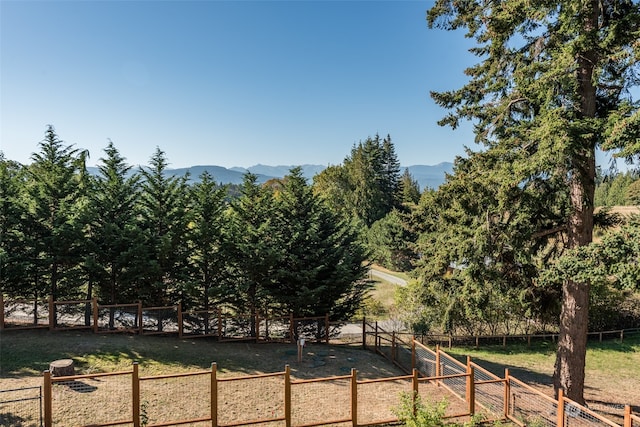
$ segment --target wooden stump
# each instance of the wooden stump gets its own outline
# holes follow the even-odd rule
[[[72,359],[59,359],[61,360],[56,360],[50,363],[49,368],[50,373],[54,377],[71,376],[75,374],[74,363]]]

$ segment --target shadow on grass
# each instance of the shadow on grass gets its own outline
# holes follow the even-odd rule
[[[212,338],[180,339],[175,336],[142,336],[126,334],[94,334],[90,331],[62,331],[31,330],[3,332],[0,343],[0,377],[38,376],[49,367],[49,363],[54,360],[68,358],[73,359],[79,373],[91,373],[121,371],[129,371],[136,360],[140,364],[141,375],[154,375],[170,372],[184,372],[210,369],[212,363],[216,362],[218,372],[222,374],[250,374],[281,372],[287,364],[291,367],[292,374],[299,378],[312,378],[348,374],[352,368],[357,368],[359,377],[372,378],[401,375],[400,371],[381,357],[358,347],[312,344],[304,347],[303,360],[298,362],[296,344],[259,344],[244,342],[219,343]]]

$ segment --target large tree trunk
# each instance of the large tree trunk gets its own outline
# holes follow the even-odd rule
[[[554,387],[556,394],[560,388],[567,397],[581,404],[584,404],[584,392],[589,297],[590,284],[568,280],[563,286],[563,299],[560,320],[560,332],[554,376]],[[570,201],[572,210],[568,222],[568,239],[567,246],[571,249],[590,244],[592,240],[595,181],[595,156],[596,136],[589,134],[579,136],[582,149],[574,155],[569,174]],[[580,102],[578,119],[592,118],[596,116],[596,89],[593,83],[593,71],[598,58],[593,46],[578,55],[576,59],[578,67],[576,73]],[[583,13],[584,33],[591,34],[597,30],[598,16],[598,0],[587,0],[584,4]]]

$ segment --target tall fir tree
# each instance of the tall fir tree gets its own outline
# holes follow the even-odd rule
[[[532,182],[546,181],[550,191],[565,193],[568,204],[561,230],[566,248],[578,248],[592,242],[595,178],[595,147],[619,150],[620,155],[631,159],[639,153],[640,113],[629,89],[638,85],[637,72],[640,55],[640,12],[638,3],[630,0],[599,0],[528,2],[513,0],[491,3],[476,1],[438,0],[428,14],[428,24],[449,30],[467,28],[467,37],[474,38],[478,45],[471,50],[481,61],[465,71],[471,80],[459,90],[431,94],[438,104],[453,111],[439,123],[456,127],[462,119],[474,121],[477,142],[484,144],[498,159],[490,173],[502,176],[506,187],[529,187]],[[568,398],[584,403],[584,372],[588,318],[589,282],[569,279],[564,282],[560,322],[560,333],[554,378],[555,390],[563,389]]]
[[[187,176],[166,176],[168,163],[164,152],[158,148],[150,159],[150,167],[141,169],[141,193],[139,201],[142,228],[145,235],[146,245],[150,253],[146,277],[138,279],[142,287],[139,291],[141,300],[145,303],[157,306],[172,305],[182,301],[187,276],[188,252],[187,240],[189,221]]]
[[[26,221],[29,228],[27,239],[34,244],[33,252],[35,256],[33,268],[37,270],[32,276],[36,282],[46,283],[48,294],[56,300],[71,297],[77,297],[82,283],[80,277],[77,273],[84,255],[83,235],[85,226],[82,222],[82,213],[86,200],[87,178],[85,163],[88,153],[66,145],[59,139],[52,126],[48,126],[44,140],[39,143],[40,151],[32,155],[32,162],[27,168],[27,177],[25,187],[28,200],[28,217]]]
[[[89,282],[96,282],[99,301],[105,304],[114,304],[135,301],[140,297],[135,291],[138,278],[142,277],[140,261],[146,252],[142,231],[139,224],[137,206],[140,194],[139,187],[140,175],[131,173],[132,168],[110,141],[98,166],[99,174],[94,177],[89,199],[88,213],[89,219],[88,239],[90,247],[89,255],[86,261],[86,267],[89,273]],[[113,316],[109,319],[113,324]]]
[[[229,259],[227,252],[227,232],[225,211],[227,207],[226,196],[226,187],[217,185],[209,173],[205,171],[200,177],[200,181],[192,186],[190,199],[192,216],[189,236],[190,246],[190,269],[192,273],[190,295],[194,305],[205,310],[211,310],[212,304],[223,300],[228,289],[230,275],[227,266]]]
[[[274,273],[275,280],[267,290],[270,295],[283,311],[298,317],[319,316],[329,314],[333,320],[343,320],[349,318],[359,306],[368,286],[366,280],[367,266],[366,262],[367,254],[364,248],[358,242],[357,233],[327,207],[313,191],[302,175],[301,167],[292,169],[283,181],[282,190],[277,194],[275,208],[276,230],[282,243],[282,257]]]

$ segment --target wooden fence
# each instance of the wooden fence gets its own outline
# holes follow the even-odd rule
[[[472,372],[429,378],[420,377],[417,370],[410,375],[359,381],[355,368],[349,375],[292,381],[289,365],[281,372],[267,374],[227,378],[217,378],[217,367],[214,362],[209,371],[145,377],[139,375],[138,365],[134,363],[132,371],[62,377],[53,377],[48,370],[44,374],[44,426],[65,425],[82,425],[95,427],[125,425],[156,427],[200,423],[221,427],[270,423],[292,427],[305,427],[336,424],[361,425],[380,425],[399,421],[392,410],[400,406],[400,392],[420,394],[429,393],[431,383],[456,378],[465,383],[468,391],[466,408],[458,413],[448,413],[448,418],[472,415],[475,406],[473,399]],[[172,385],[165,399],[161,390],[168,384]],[[173,380],[186,380],[182,385]],[[182,395],[181,389],[192,390]]]
[[[144,307],[139,303],[101,305],[96,298],[85,300],[55,301],[50,297],[45,301],[34,301],[18,300],[6,301],[0,294],[0,329],[24,329],[45,328],[51,330],[90,329],[95,333],[136,333],[141,335],[174,334],[181,338],[215,337],[220,341],[246,341],[293,342],[299,339],[304,339],[309,342],[327,342],[343,322],[331,322],[328,315],[295,319],[293,315],[274,318],[233,315],[225,313],[220,309],[183,311],[180,304],[162,307]]]
[[[503,379],[471,361],[469,356],[465,364],[444,352],[437,345],[435,350],[431,350],[416,339],[408,339],[393,332],[386,332],[375,324],[367,324],[365,333],[367,337],[364,342],[374,351],[386,358],[406,372],[413,369],[426,376],[433,374],[441,378],[441,385],[459,399],[468,400],[470,391],[454,378],[450,379],[448,375],[471,371],[473,378],[472,400],[478,409],[493,415],[497,419],[507,419],[520,426],[534,425],[558,427],[637,427],[640,420],[637,414],[633,414],[630,405],[625,405],[624,422],[622,426],[584,406],[564,397],[561,389],[557,399],[553,399],[510,375],[507,368]]]

